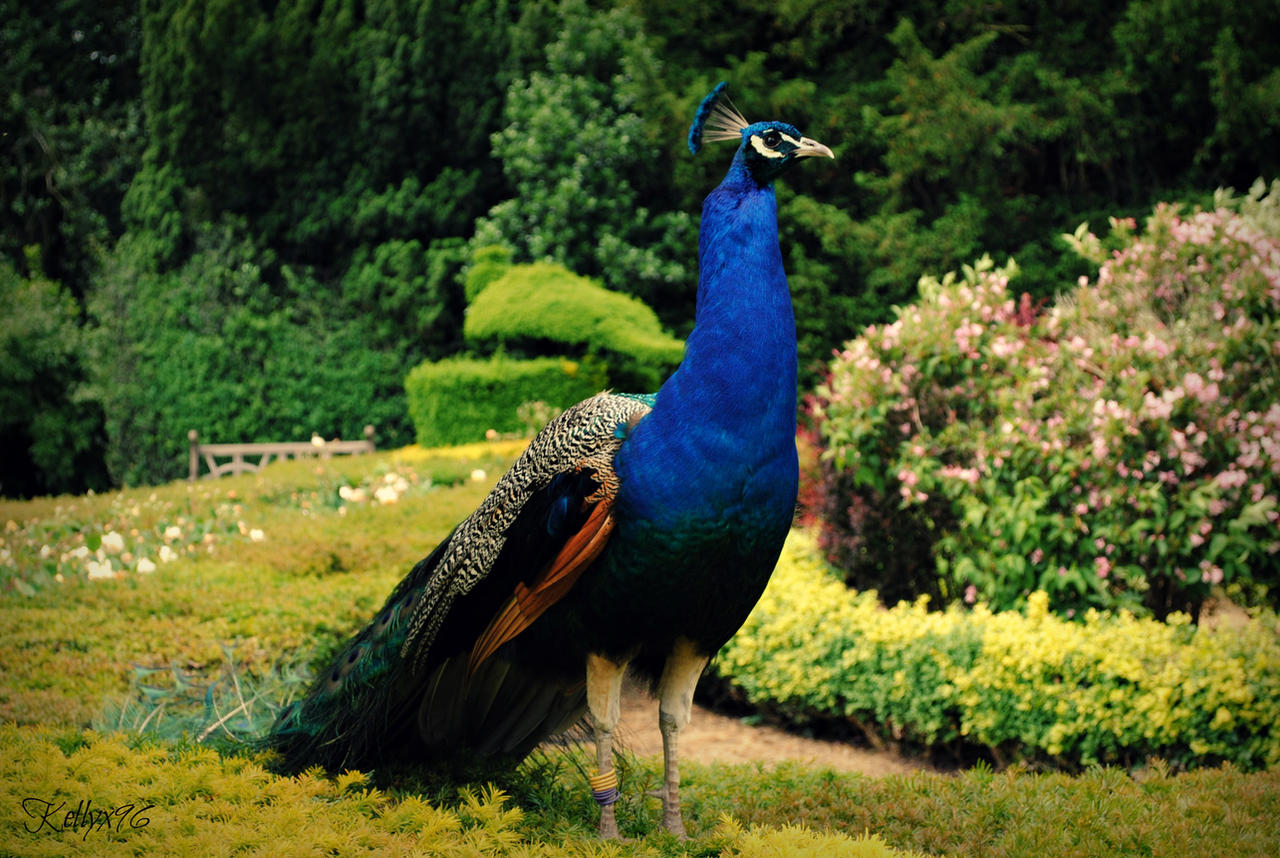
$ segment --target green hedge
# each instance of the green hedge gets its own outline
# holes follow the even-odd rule
[[[654,390],[666,373],[681,361],[684,343],[664,332],[654,311],[637,298],[609,290],[554,263],[537,263],[515,266],[483,288],[474,298],[467,311],[464,334],[471,345],[515,345],[546,343],[605,351],[611,369],[609,382],[625,389]]]
[[[1177,765],[1197,766],[1226,760],[1249,770],[1280,764],[1280,622],[1268,611],[1239,626],[1195,627],[1181,614],[1164,623],[1130,614],[1089,611],[1083,622],[1067,622],[1048,612],[1047,594],[1033,593],[1025,612],[993,613],[981,604],[972,610],[953,606],[942,612],[927,610],[925,598],[885,610],[872,592],[850,592],[819,560],[810,535],[795,532],[765,594],[742,629],[719,654],[718,670],[742,688],[753,703],[772,705],[800,720],[816,715],[842,717],[899,738],[928,745],[964,740],[991,749],[998,760],[1045,760],[1061,765],[1138,762],[1155,755]]]
[[[421,364],[409,372],[405,382],[410,416],[416,429],[418,443],[424,446],[459,444],[483,439],[490,428],[502,434],[524,430],[518,410],[524,403],[539,401],[554,408],[565,408],[600,391],[606,383],[602,373],[592,364],[551,357],[517,361],[498,354],[492,359],[455,358]]]

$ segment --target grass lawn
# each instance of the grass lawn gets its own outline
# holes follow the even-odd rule
[[[204,726],[226,715],[228,726],[247,722],[236,703],[250,700],[248,723],[261,723],[304,674],[372,614],[398,578],[480,500],[520,445],[500,442],[441,451],[409,448],[362,457],[280,463],[255,476],[0,505],[0,855],[234,855],[644,855],[1272,856],[1280,853],[1280,772],[1242,773],[1228,768],[1169,775],[1157,764],[1136,775],[1104,768],[1078,776],[1010,770],[866,777],[797,766],[684,766],[686,818],[694,838],[681,844],[657,830],[659,805],[643,794],[659,783],[659,761],[623,759],[622,844],[599,845],[591,834],[595,809],[585,785],[582,751],[547,749],[513,771],[468,786],[438,782],[422,772],[322,774],[282,778],[268,772],[266,755],[226,743],[220,730],[197,742]]]

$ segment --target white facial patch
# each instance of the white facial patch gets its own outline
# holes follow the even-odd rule
[[[780,158],[785,157],[785,153],[776,149],[771,149],[766,146],[761,136],[753,134],[750,139],[751,146],[760,154],[769,158]],[[799,140],[783,132],[777,132],[782,140],[790,143],[798,149],[801,145]]]

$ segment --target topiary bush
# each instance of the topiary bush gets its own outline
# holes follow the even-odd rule
[[[476,249],[471,255],[470,264],[466,270],[464,278],[464,293],[467,304],[472,303],[476,298],[489,284],[502,277],[511,267],[512,252],[510,248],[500,245],[487,245]]]
[[[620,389],[641,392],[654,390],[683,357],[683,343],[664,332],[654,311],[637,298],[603,288],[598,283],[572,273],[561,265],[543,262],[509,267],[503,275],[488,282],[474,298],[467,311],[464,333],[472,347],[510,347],[537,354],[563,350],[566,346],[579,352],[585,349],[599,350],[609,366],[609,383]],[[492,267],[494,261],[485,257],[485,264]]]
[[[516,361],[500,354],[490,359],[451,358],[436,362],[425,362],[411,370],[405,380],[409,413],[417,432],[418,443],[423,446],[459,444],[483,439],[489,429],[504,433],[519,433],[524,427],[520,406],[536,400],[551,408],[564,408],[599,392],[606,384],[599,364],[552,357]]]
[[[1069,241],[1100,268],[1046,311],[1009,291],[1015,264],[997,267],[987,258],[957,276],[921,279],[919,303],[899,310],[893,324],[871,327],[836,356],[811,405],[825,457],[823,547],[859,589],[878,589],[891,600],[919,593],[1006,609],[1042,589],[1055,610],[1080,617],[1090,607],[1196,615],[1214,585],[1224,585],[1241,600],[1280,602],[1280,543],[1276,529],[1280,468],[1280,230],[1275,227],[1280,188],[1258,184],[1244,203],[1220,194],[1216,210],[1182,214],[1176,206],[1160,205],[1142,231],[1131,221],[1115,221],[1105,242],[1082,227]]]
[[[1075,623],[1049,613],[1049,595],[1038,590],[1028,598],[1025,611],[992,612],[986,604],[930,612],[925,597],[886,610],[871,592],[851,593],[821,561],[811,535],[794,531],[766,591],[742,628],[717,656],[716,670],[742,689],[749,700],[802,722],[817,716],[847,719],[877,736],[930,746],[965,742],[987,748],[998,761],[1037,760],[1071,768],[1094,763],[1140,763],[1153,755],[1179,766],[1214,765],[1225,760],[1250,770],[1280,764],[1280,641],[1280,620],[1268,610],[1243,623],[1196,628],[1180,613],[1166,623],[1124,612],[1089,611]]]

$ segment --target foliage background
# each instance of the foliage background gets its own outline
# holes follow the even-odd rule
[[[3,394],[28,404],[4,413],[0,442],[24,453],[0,463],[0,492],[21,495],[160,481],[181,473],[181,439],[189,427],[216,441],[351,435],[373,421],[383,444],[407,443],[412,433],[402,382],[411,366],[462,352],[463,272],[474,249],[505,245],[516,263],[550,259],[647,302],[677,339],[691,324],[699,203],[724,169],[724,150],[691,159],[682,140],[694,104],[721,77],[749,117],[782,116],[837,150],[839,161],[793,175],[779,191],[780,216],[801,341],[802,387],[812,387],[832,347],[912,298],[919,275],[953,269],[985,252],[1019,259],[1022,289],[1044,297],[1086,270],[1054,237],[1095,214],[1141,214],[1160,198],[1192,199],[1204,189],[1280,174],[1280,45],[1280,6],[1260,0],[1230,4],[1151,0],[1052,7],[1020,2],[681,3],[364,0],[253,2],[246,0],[67,0],[53,5],[0,0],[0,225],[4,288],[22,294],[0,360]]]

